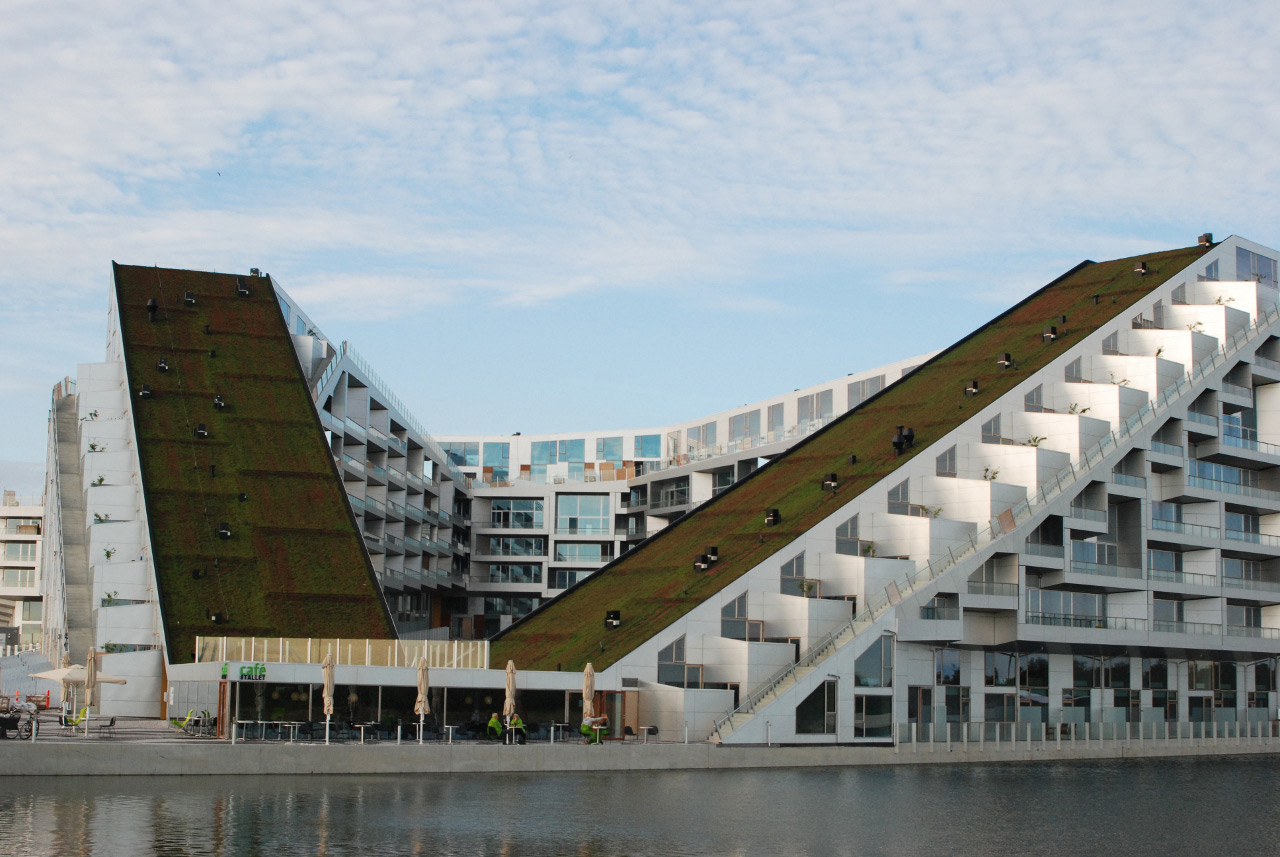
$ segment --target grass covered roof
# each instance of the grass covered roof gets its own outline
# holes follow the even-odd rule
[[[394,638],[392,625],[312,402],[281,311],[268,279],[115,264],[114,275],[128,382],[137,434],[143,488],[170,661],[192,661],[196,635]],[[224,540],[215,533],[225,522],[232,536]],[[149,320],[147,303],[156,299],[155,321]],[[153,393],[148,399],[138,396],[144,383]],[[242,278],[251,294],[236,295]],[[214,613],[227,618],[226,624],[213,624]],[[226,407],[215,408],[214,396],[221,396]],[[188,291],[194,296],[194,306],[185,305]],[[202,423],[208,437],[195,436]],[[163,357],[169,371],[157,369]]]
[[[607,667],[789,543],[1047,364],[1205,253],[1209,247],[1195,247],[1100,263],[1084,262],[948,348],[893,385],[799,443],[767,465],[494,637],[491,659],[496,664],[513,658],[520,669],[580,670],[590,661],[599,669]],[[915,428],[915,450],[895,458],[890,442],[897,424]],[[694,571],[693,561],[709,544],[719,547],[720,559],[707,573]],[[820,488],[824,473],[838,473],[841,487],[837,496]],[[624,621],[619,629],[605,631],[604,618],[607,610],[620,610]],[[997,355],[1012,353],[1018,369],[1007,372],[996,367]],[[783,521],[777,526],[765,527],[765,509],[778,508]],[[1054,342],[1044,343],[1043,333],[1049,324],[1058,325],[1060,335]],[[978,379],[981,393],[971,398],[963,394],[968,381]],[[1146,261],[1150,272],[1143,277],[1134,272],[1137,261]]]

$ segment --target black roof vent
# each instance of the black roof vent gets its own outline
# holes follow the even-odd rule
[[[191,290],[184,293],[184,305],[188,307],[192,307],[196,305],[196,302],[194,294]]]

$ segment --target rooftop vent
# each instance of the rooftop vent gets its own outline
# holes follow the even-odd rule
[[[1213,237],[1212,233],[1204,233],[1198,237],[1198,246],[1211,246],[1213,243]]]
[[[199,423],[195,430],[195,437],[203,439],[208,437],[207,425],[203,423]]]
[[[230,527],[228,522],[222,522],[217,531],[217,536],[222,539],[229,539],[232,535]]]
[[[192,307],[196,305],[195,297],[193,291],[186,291],[184,294],[184,305],[188,307]]]
[[[971,397],[977,395],[979,391],[979,383],[977,379],[973,379],[969,383],[964,390],[964,394]]]
[[[707,555],[703,554],[697,556],[694,563],[694,570],[698,572],[704,572],[710,569],[711,563]]]
[[[250,291],[243,277],[237,277],[237,283],[236,294],[240,297],[250,297]]]
[[[158,301],[154,298],[150,298],[146,304],[146,310],[147,310],[150,322],[154,322],[156,319],[156,314],[158,310]]]
[[[158,371],[164,373],[169,371],[169,367],[167,362],[167,358],[161,357],[158,361],[156,367]]]
[[[852,453],[849,457],[849,465],[857,465],[857,455]]]
[[[825,475],[820,487],[825,491],[834,491],[839,487],[838,474],[834,472]]]
[[[1058,337],[1058,330],[1057,326],[1051,325],[1045,328],[1042,339],[1044,343],[1053,343]]]
[[[149,385],[143,384],[140,389],[138,394],[140,398],[150,398],[154,395]]]
[[[1149,267],[1147,261],[1141,261],[1135,266],[1134,273],[1140,276],[1144,276],[1150,273]]]
[[[238,500],[241,502],[245,502],[249,499],[247,493],[242,492],[238,494]]]
[[[709,561],[713,563],[719,560],[718,546],[708,546],[706,549],[706,555]]]
[[[227,407],[225,402],[220,394],[215,394],[213,403],[215,408],[220,411]]]
[[[1004,352],[996,361],[998,367],[1003,370],[1007,370],[1016,368],[1016,363],[1010,353]]]
[[[913,447],[914,443],[914,430],[910,428],[905,428],[899,424],[891,442],[894,450],[895,456],[900,456]]]
[[[621,626],[621,618],[619,610],[610,610],[606,612],[604,623],[606,629],[615,629]]]
[[[250,268],[250,275],[254,277],[260,277],[261,275],[260,269],[256,268]]]
[[[770,527],[775,526],[783,521],[781,515],[778,509],[774,508],[766,510],[765,524]]]

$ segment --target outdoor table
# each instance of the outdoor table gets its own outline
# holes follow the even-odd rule
[[[657,728],[653,726],[641,726],[639,727],[642,731],[643,735],[643,743],[647,743],[647,738],[650,731]]]
[[[275,725],[290,730],[290,736],[289,743],[295,743],[298,730],[301,725],[300,722],[287,721],[285,722],[279,722]]]
[[[457,727],[454,725],[444,725],[442,728],[447,731],[447,743],[452,744],[453,742],[454,731]]]
[[[602,740],[600,736],[600,731],[603,729],[607,729],[607,726],[599,725],[593,725],[591,728],[595,734],[593,743],[598,744],[602,744]]]
[[[259,737],[261,739],[265,733],[260,729],[264,721],[250,720],[238,720],[234,722],[241,727],[241,735],[244,740],[250,740],[249,727],[256,726],[260,726]]]
[[[556,733],[557,729],[560,730],[560,739],[563,743],[564,737],[564,729],[571,725],[568,723],[556,723],[554,721],[551,725],[550,735],[551,733],[551,743],[554,743],[556,739]]]
[[[371,729],[375,730],[375,735],[379,724],[373,723],[360,723],[354,724],[360,731],[360,743],[365,744],[365,729]]]

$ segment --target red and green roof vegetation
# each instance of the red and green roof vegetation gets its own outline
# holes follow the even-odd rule
[[[142,481],[169,655],[173,663],[192,660],[196,635],[393,638],[392,626],[314,408],[277,300],[267,279],[244,278],[251,295],[238,297],[236,275],[116,265],[114,270],[127,373],[142,470]],[[158,304],[155,322],[149,321],[147,303],[154,298]],[[224,540],[215,533],[225,522],[232,536]],[[195,306],[185,306],[186,292],[194,293]],[[215,409],[214,395],[220,395],[227,407]],[[156,368],[160,358],[168,360],[167,373]],[[200,423],[207,429],[207,438],[195,437]],[[137,395],[145,383],[153,396]]]
[[[916,369],[911,374],[795,446],[772,462],[494,638],[491,659],[497,664],[513,658],[521,669],[580,670],[590,661],[599,669],[609,666],[805,532],[975,414],[1207,252],[1208,247],[1196,247],[1101,263],[1084,262]],[[890,442],[899,424],[915,429],[915,449],[896,458]],[[694,571],[695,558],[711,545],[719,547],[719,561],[706,572]],[[821,489],[823,475],[837,472],[840,485],[838,495]],[[621,628],[604,629],[605,612],[621,610]],[[1017,363],[1015,371],[999,369],[996,358],[1007,351]],[[765,527],[766,509],[779,509],[781,524]],[[963,392],[971,379],[979,381],[979,395],[967,398]],[[1045,343],[1043,334],[1050,323],[1058,327],[1058,339]],[[1143,277],[1134,272],[1137,261],[1147,261],[1149,273]]]

